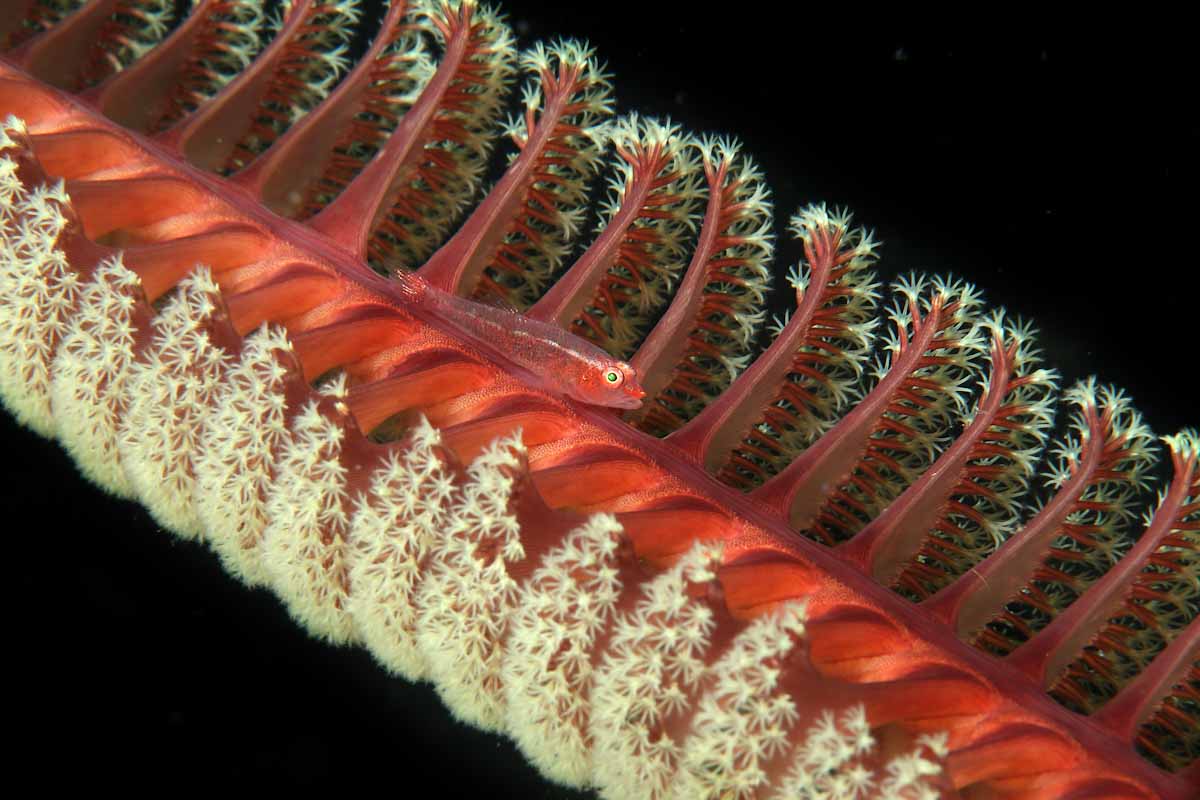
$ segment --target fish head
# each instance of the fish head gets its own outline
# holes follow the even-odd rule
[[[638,381],[636,370],[626,362],[613,360],[591,362],[585,372],[576,382],[574,394],[576,398],[590,404],[625,409],[636,409],[640,407],[646,394]]]

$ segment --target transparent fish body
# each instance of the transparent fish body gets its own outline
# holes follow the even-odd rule
[[[514,310],[481,304],[434,288],[419,276],[407,274],[397,277],[404,295],[417,304],[491,349],[500,351],[507,359],[530,372],[542,384],[539,388],[589,404],[624,409],[640,408],[645,393],[638,381],[635,369],[597,346],[553,324],[529,317]]]

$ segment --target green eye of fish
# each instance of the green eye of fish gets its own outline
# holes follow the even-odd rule
[[[622,380],[622,376],[620,372],[614,369],[609,369],[604,373],[604,377],[607,383],[612,386],[618,386]]]

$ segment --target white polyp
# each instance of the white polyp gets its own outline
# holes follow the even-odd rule
[[[130,484],[157,522],[184,538],[200,538],[203,528],[193,505],[194,475],[191,458],[199,449],[202,426],[214,409],[230,362],[229,355],[211,341],[208,330],[220,301],[220,292],[207,267],[199,267],[180,282],[152,323],[151,342],[130,369],[124,386],[126,410],[118,435],[120,459]]]
[[[56,353],[52,369],[51,401],[61,444],[74,459],[83,474],[107,491],[122,497],[133,497],[135,492],[126,475],[119,453],[118,435],[127,405],[127,386],[135,358],[135,331],[132,313],[143,298],[140,280],[117,255],[102,262],[81,292],[75,314],[70,318],[65,335]]]
[[[405,449],[391,451],[382,465],[372,475],[368,493],[358,498],[351,518],[348,557],[352,590],[349,600],[349,611],[365,645],[387,669],[415,682],[426,677],[428,666],[417,644],[417,593],[421,584],[426,559],[432,547],[446,529],[451,499],[456,490],[452,474],[435,449],[440,445],[440,434],[422,416],[408,435]]]
[[[528,759],[550,779],[572,786],[585,786],[592,772],[591,745],[587,730],[591,710],[592,656],[597,639],[609,624],[622,588],[617,569],[617,551],[623,529],[611,514],[595,514],[565,537],[561,544],[549,552],[527,582],[523,584],[509,628],[503,671],[508,731]]]
[[[296,368],[285,331],[278,326],[265,326],[245,337],[240,359],[231,366],[218,393],[214,409],[203,421],[199,448],[193,459],[195,475],[194,506],[209,542],[230,573],[251,586],[268,582],[262,562],[261,542],[267,523],[267,497],[274,473],[274,465],[288,434],[286,394],[287,379]]]
[[[290,434],[276,462],[274,480],[268,492],[267,509],[268,522],[263,534],[263,562],[271,585],[295,619],[313,635],[337,643],[357,640],[356,628],[348,612],[349,575],[345,547],[348,531],[350,500],[346,486],[347,470],[341,459],[345,422],[329,416],[318,399],[308,401],[293,421]],[[329,396],[344,396],[344,376],[324,391]]]
[[[715,797],[748,800],[769,787],[769,777],[763,766],[788,750],[790,733],[798,715],[792,697],[777,690],[781,671],[778,665],[786,659],[805,632],[806,611],[803,602],[790,602],[754,620],[737,636],[727,651],[710,667],[704,684],[709,687],[697,704],[691,727],[683,742],[680,767],[668,789],[666,796],[680,800],[702,797]]]
[[[523,468],[524,447],[519,434],[496,441],[470,464],[467,482],[453,504],[442,537],[434,543],[425,577],[418,592],[418,642],[441,697],[455,717],[486,730],[504,729],[503,642],[517,599],[517,583],[508,573],[507,565],[524,558],[519,522],[508,507],[518,471]]]
[[[6,132],[0,146],[0,196],[7,198],[0,209],[0,400],[21,423],[46,437],[56,435],[51,404],[51,365],[57,348],[68,327],[80,290],[81,279],[58,247],[58,239],[67,224],[62,208],[70,203],[62,182],[29,188],[23,185],[16,173],[16,162],[1,153],[16,145]],[[6,129],[18,134],[24,128],[11,116],[6,123]]]
[[[707,666],[706,657],[715,621],[707,603],[688,594],[688,585],[711,581],[722,554],[720,544],[697,543],[672,567],[644,585],[644,594],[633,611],[619,615],[613,624],[607,651],[593,676],[589,733],[592,742],[593,782],[607,798],[662,798],[679,767],[683,752],[682,741],[666,733],[664,723],[692,712]]]

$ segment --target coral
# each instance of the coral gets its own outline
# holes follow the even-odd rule
[[[987,306],[978,287],[957,277],[909,275],[881,289],[878,239],[842,211],[804,205],[790,226],[801,261],[788,275],[795,310],[760,335],[773,251],[789,246],[771,232],[772,201],[759,167],[735,141],[690,135],[677,121],[617,111],[609,76],[588,46],[565,39],[517,53],[505,18],[471,1],[392,3],[369,46],[354,31],[364,20],[357,3],[295,0],[272,14],[248,4],[201,0],[176,24],[156,0],[105,0],[78,10],[32,1],[0,68],[0,233],[0,397],[20,422],[61,442],[105,489],[140,500],[164,527],[215,550],[235,576],[271,589],[313,637],[367,647],[388,670],[430,681],[456,718],[506,734],[552,779],[610,796],[1187,797],[1196,782],[1195,433],[1163,438],[1173,475],[1142,522],[1135,512],[1160,479],[1155,439],[1125,393],[1089,377],[1056,397],[1060,376],[1043,363],[1033,326]],[[436,291],[504,301],[631,360],[650,393],[638,413],[586,406],[528,374],[552,366],[521,362],[452,319],[464,305],[426,305],[391,274],[413,268]],[[219,669],[262,686],[277,677],[230,661]],[[505,96],[524,71],[521,111],[504,123]],[[352,69],[348,43],[367,47]]]

